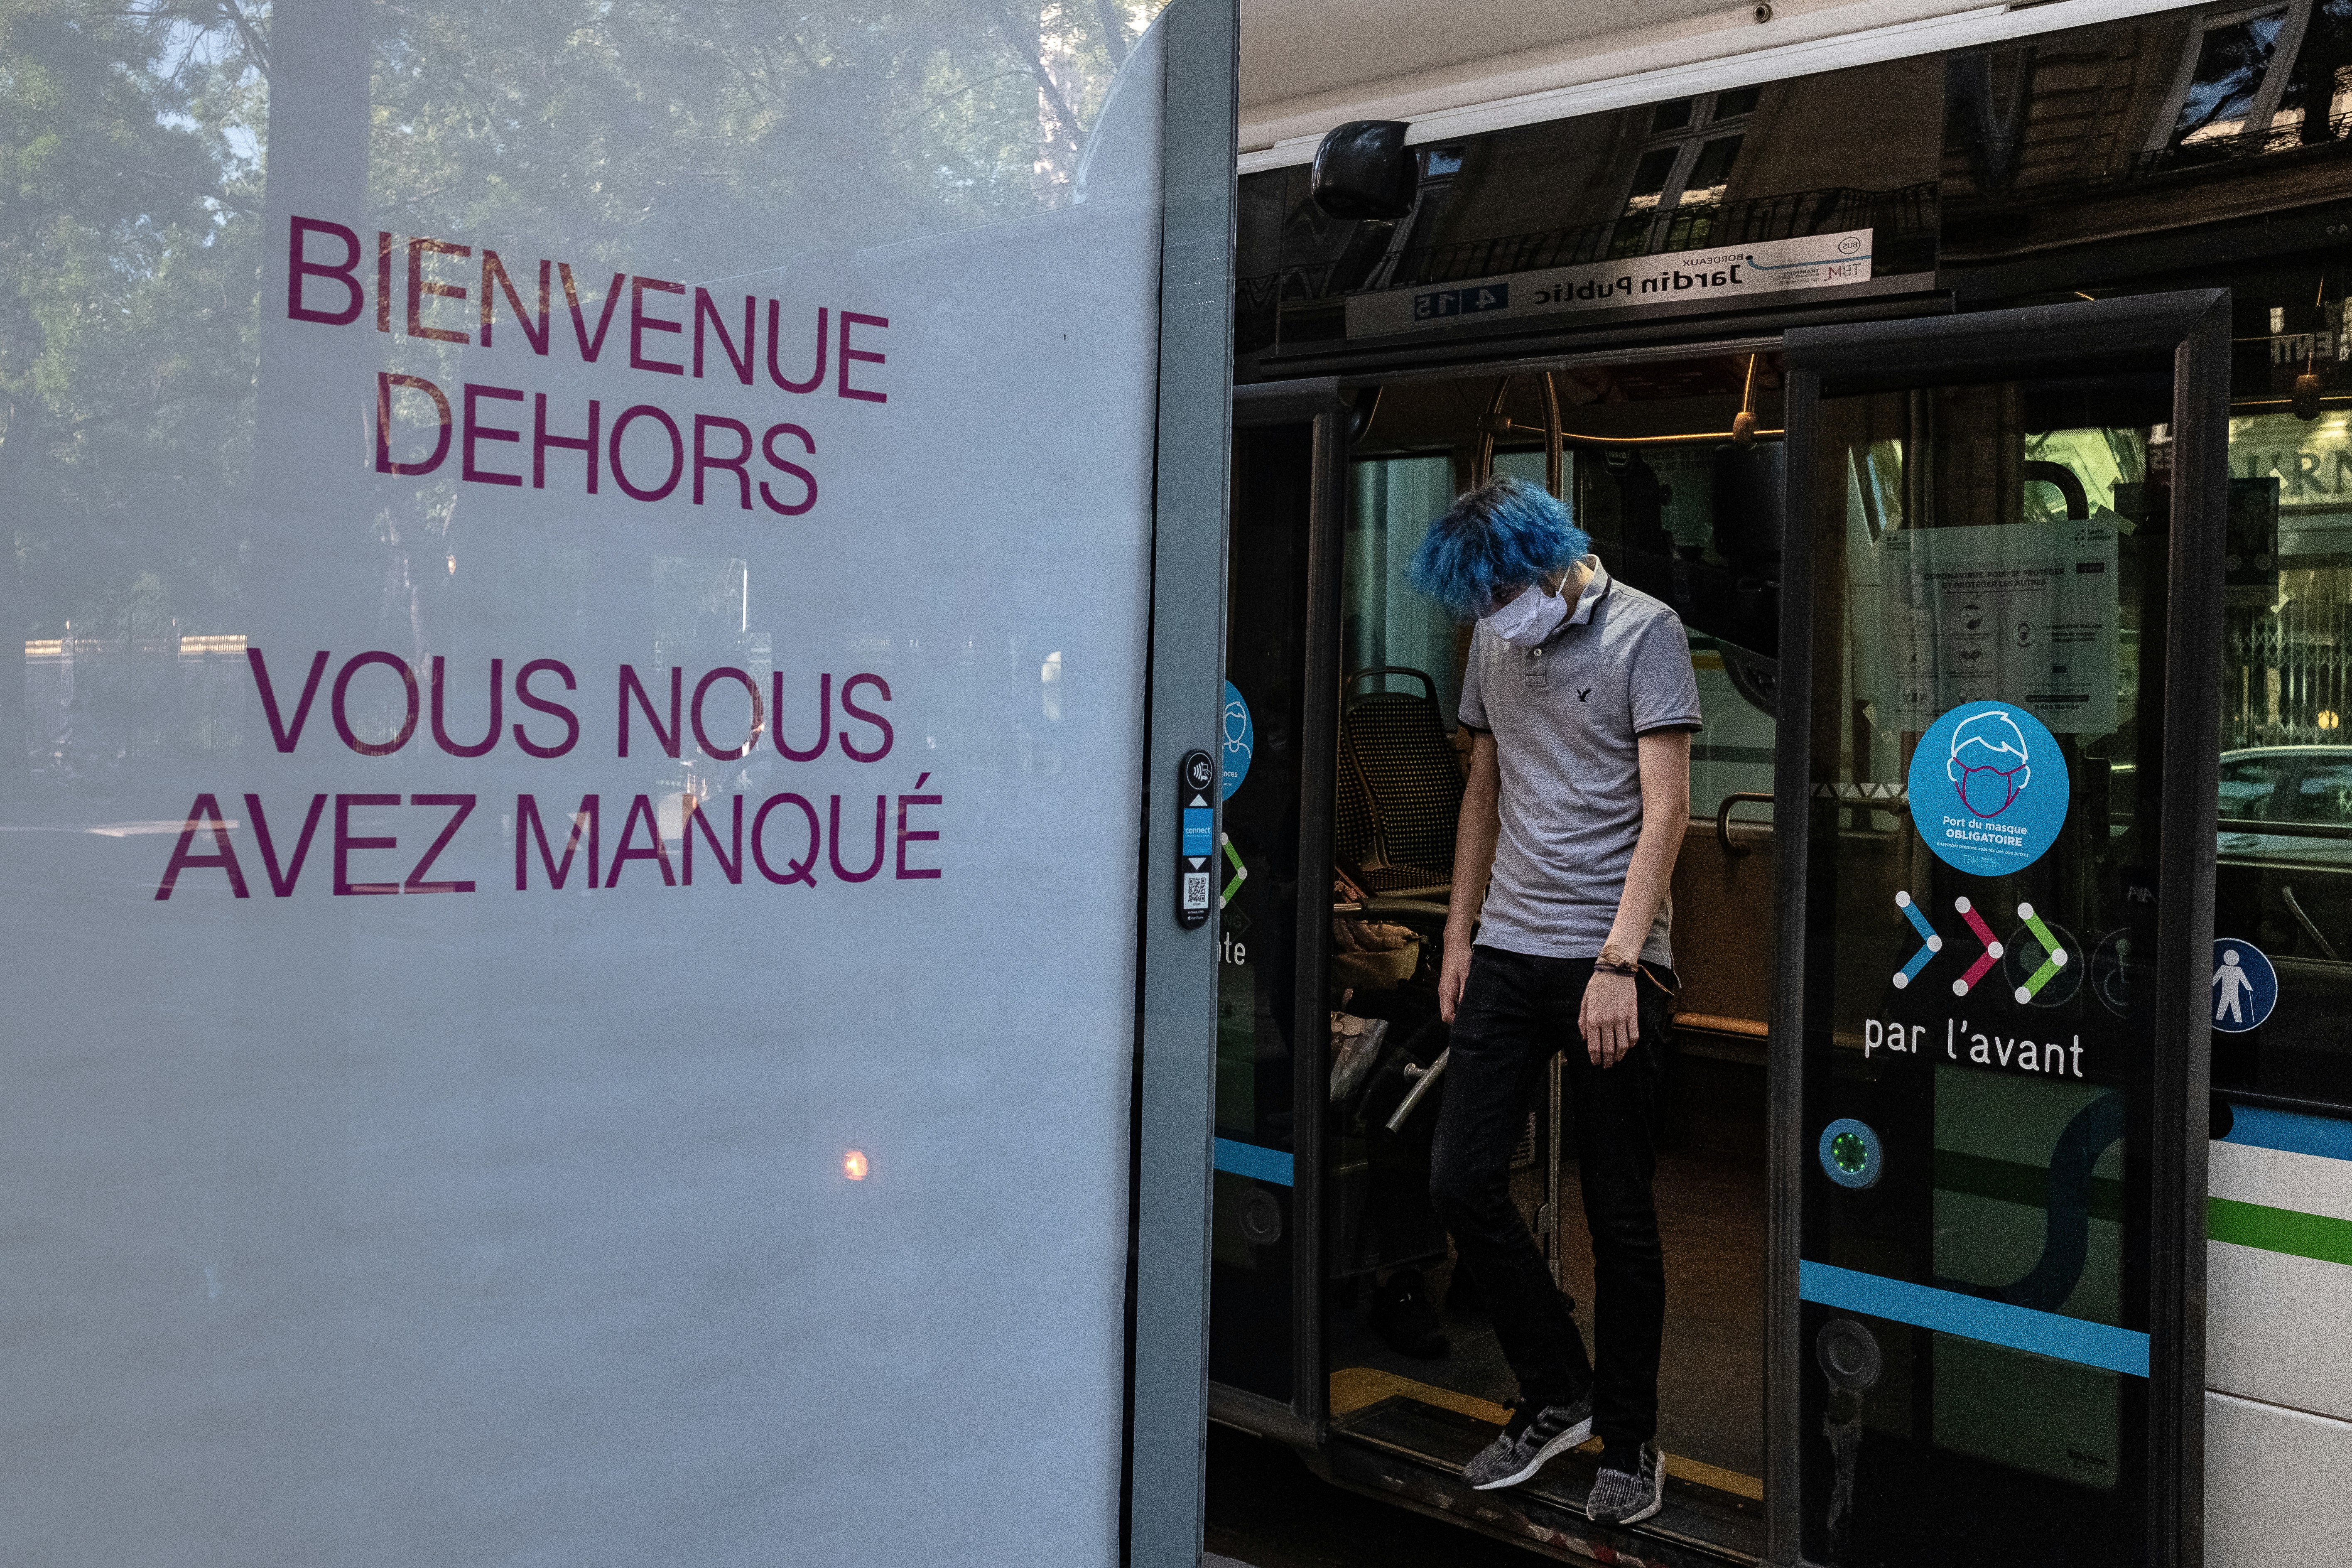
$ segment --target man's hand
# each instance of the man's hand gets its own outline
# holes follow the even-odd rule
[[[1439,1004],[1442,1020],[1450,1026],[1454,1022],[1471,966],[1472,950],[1469,945],[1447,942],[1444,949],[1438,984]]]
[[[1612,1067],[1628,1053],[1639,1034],[1637,977],[1595,971],[1591,976],[1580,1005],[1579,1026],[1591,1063],[1602,1068]]]
[[[1471,757],[1456,828],[1456,848],[1443,944],[1439,985],[1439,1006],[1444,1022],[1454,1023],[1472,963],[1474,939],[1499,836],[1499,771],[1494,737],[1479,731],[1473,734]]]

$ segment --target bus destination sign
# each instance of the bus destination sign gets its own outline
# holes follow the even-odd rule
[[[1347,334],[1351,339],[1395,334],[1454,323],[1469,318],[1495,320],[1663,305],[1677,306],[1862,283],[1872,279],[1872,229],[1866,229],[1629,258],[1420,287],[1362,293],[1347,300]]]

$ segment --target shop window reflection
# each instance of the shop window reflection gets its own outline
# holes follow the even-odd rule
[[[2352,1000],[2352,748],[2341,718],[2352,706],[2352,414],[2330,405],[2308,420],[2258,396],[2231,424],[2231,503],[2223,572],[2224,654],[2221,678],[2215,933],[2256,944],[2279,969],[2283,1001],[2261,1029],[2215,1037],[2215,1083],[2311,1100],[2352,1104],[2352,1057],[2341,1046],[2339,1019]]]
[[[2169,139],[2174,146],[2182,146],[2234,136],[2247,130],[2257,104],[2265,95],[2281,37],[2288,24],[2288,12],[2284,8],[2211,22],[2201,31],[2197,55],[2185,85]]]
[[[2160,120],[2147,160],[2150,172],[2240,156],[2274,153],[2336,141],[2352,130],[2352,0],[2298,0],[2295,4],[2210,14],[2192,36],[2168,110]]]
[[[1698,247],[1707,244],[1717,210],[1723,205],[1744,138],[1738,131],[1759,104],[1760,89],[1746,88],[1661,103],[1652,110],[1650,135],[1672,138],[1644,150],[1636,163],[1609,253],[1615,258]]]

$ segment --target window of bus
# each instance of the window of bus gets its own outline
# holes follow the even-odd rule
[[[2289,408],[2266,407],[2242,384],[2231,426],[2231,497],[2223,584],[2225,640],[2221,682],[2215,936],[2253,943],[2276,971],[2275,1005],[2252,1027],[2217,1014],[2213,1069],[2217,1086],[2343,1104],[2352,1102],[2352,1055],[2337,1022],[2352,999],[2352,739],[2344,723],[2352,708],[2352,398],[2330,397],[2306,420]]]
[[[1406,570],[1430,523],[1450,503],[1454,493],[1454,464],[1448,453],[1362,458],[1350,464],[1349,504],[1342,568],[1342,674],[1396,667],[1422,671],[1430,677],[1446,730],[1454,729],[1464,658],[1455,626],[1444,609],[1412,585]],[[1542,483],[1539,454],[1534,483]]]
[[[1344,672],[1400,666],[1430,675],[1447,730],[1453,730],[1468,632],[1411,585],[1404,570],[1427,527],[1454,494],[1456,467],[1449,454],[1373,458],[1351,463],[1349,520],[1342,571],[1342,649]],[[1692,745],[1691,810],[1694,819],[1711,820],[1731,795],[1770,796],[1775,738],[1772,660],[1694,625],[1687,629],[1705,721]],[[1657,484],[1660,522],[1677,555],[1706,564],[1715,548],[1716,453],[1697,447],[1650,448],[1640,460]],[[1563,488],[1606,562],[1621,531],[1594,498],[1622,489],[1626,452],[1578,450],[1564,455]],[[1493,472],[1539,488],[1545,484],[1545,456],[1539,448],[1497,451]],[[1760,799],[1745,814],[1762,820],[1769,805]]]
[[[1719,507],[1736,489],[1726,471],[1723,447],[1695,444],[1618,448],[1578,447],[1566,453],[1563,487],[1602,561],[1622,579],[1632,566],[1624,552],[1639,547],[1642,524],[1631,513],[1655,511],[1656,528],[1647,538],[1653,553],[1680,563],[1673,569],[1730,573],[1719,532]],[[1740,820],[1769,821],[1776,727],[1773,689],[1776,668],[1772,658],[1717,634],[1705,610],[1694,605],[1684,619],[1701,700],[1702,727],[1692,738],[1690,795],[1692,818],[1711,821],[1733,795],[1762,796],[1745,810]],[[1496,470],[1541,483],[1542,453],[1498,454]]]

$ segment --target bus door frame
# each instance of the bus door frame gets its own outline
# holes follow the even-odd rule
[[[1328,1382],[1324,1361],[1324,1135],[1327,1068],[1321,1045],[1328,1033],[1328,989],[1333,817],[1338,741],[1340,585],[1345,521],[1349,408],[1338,377],[1235,387],[1231,420],[1236,437],[1252,428],[1306,424],[1312,427],[1302,707],[1299,745],[1298,903],[1294,970],[1292,1284],[1291,1292],[1292,1399],[1287,1405],[1221,1383],[1211,1384],[1211,1412],[1228,1424],[1320,1450],[1328,1430]]]
[[[2150,1568],[2197,1568],[2203,1561],[2205,1258],[2210,1038],[2208,979],[2192,957],[2210,948],[2212,916],[2222,596],[2217,592],[2226,517],[2231,317],[2228,289],[2206,289],[1918,320],[1792,330],[1786,336],[1788,451],[1776,772],[1777,901],[1782,928],[1800,936],[1783,944],[1773,1006],[1769,1091],[1766,1429],[1767,1563],[1796,1568],[1800,1554],[1800,1193],[1808,1164],[1802,1110],[1813,630],[1811,525],[1817,414],[1825,381],[1843,391],[1890,389],[2073,372],[2168,350],[2173,363],[2173,470],[2165,657],[2165,784],[2158,836],[2166,878],[2158,904],[2153,1111],[2151,1274],[2179,1288],[2152,1290],[2147,1479]]]

